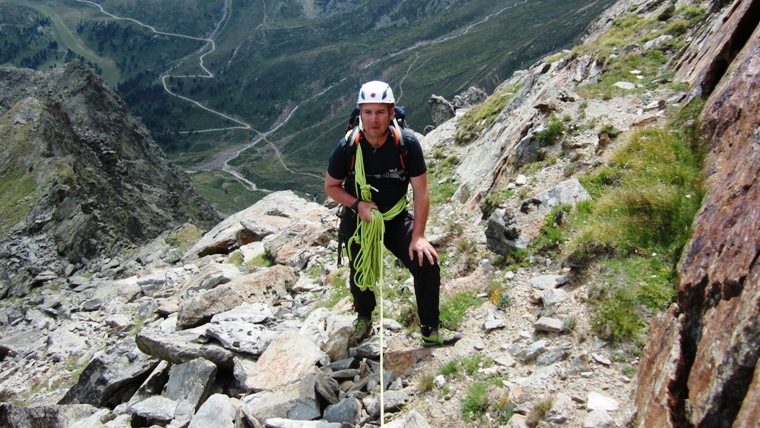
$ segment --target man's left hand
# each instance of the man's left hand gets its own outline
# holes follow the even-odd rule
[[[413,237],[409,247],[409,255],[412,260],[414,260],[416,254],[419,266],[423,266],[423,257],[427,258],[431,265],[435,264],[436,260],[438,260],[438,255],[435,249],[425,237]]]

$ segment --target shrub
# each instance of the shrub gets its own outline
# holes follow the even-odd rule
[[[479,420],[485,415],[489,407],[490,402],[487,389],[488,385],[483,382],[477,382],[470,386],[466,395],[462,400],[462,414],[465,419],[470,420]]]

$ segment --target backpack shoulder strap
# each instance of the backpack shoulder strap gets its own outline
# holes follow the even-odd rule
[[[356,152],[357,147],[361,138],[361,134],[359,130],[359,126],[355,126],[347,132],[344,138],[345,144],[344,149],[347,150],[347,154],[346,158],[347,162],[347,170],[349,175],[354,171]]]
[[[390,132],[393,134],[398,152],[399,152],[399,156],[402,167],[406,172],[407,168],[406,166],[407,162],[408,149],[406,145],[404,136],[402,130],[402,128],[394,117],[393,121],[393,125],[389,127]]]

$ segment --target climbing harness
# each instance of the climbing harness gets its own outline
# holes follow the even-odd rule
[[[381,426],[384,426],[384,361],[383,340],[384,336],[383,321],[384,317],[383,302],[383,238],[385,231],[385,221],[394,218],[406,208],[407,202],[403,196],[391,209],[384,213],[377,210],[371,210],[372,218],[370,222],[363,222],[357,212],[357,228],[347,244],[347,250],[350,262],[355,268],[354,282],[361,291],[369,289],[379,295],[380,323],[380,413]],[[356,168],[355,191],[361,201],[371,201],[371,186],[367,184],[361,148],[358,144],[356,156]],[[354,241],[359,245],[359,251],[354,255],[351,250],[351,245]]]

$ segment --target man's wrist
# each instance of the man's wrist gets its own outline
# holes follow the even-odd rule
[[[358,197],[351,207],[351,209],[355,211],[356,212],[358,212],[358,208],[361,201]]]

